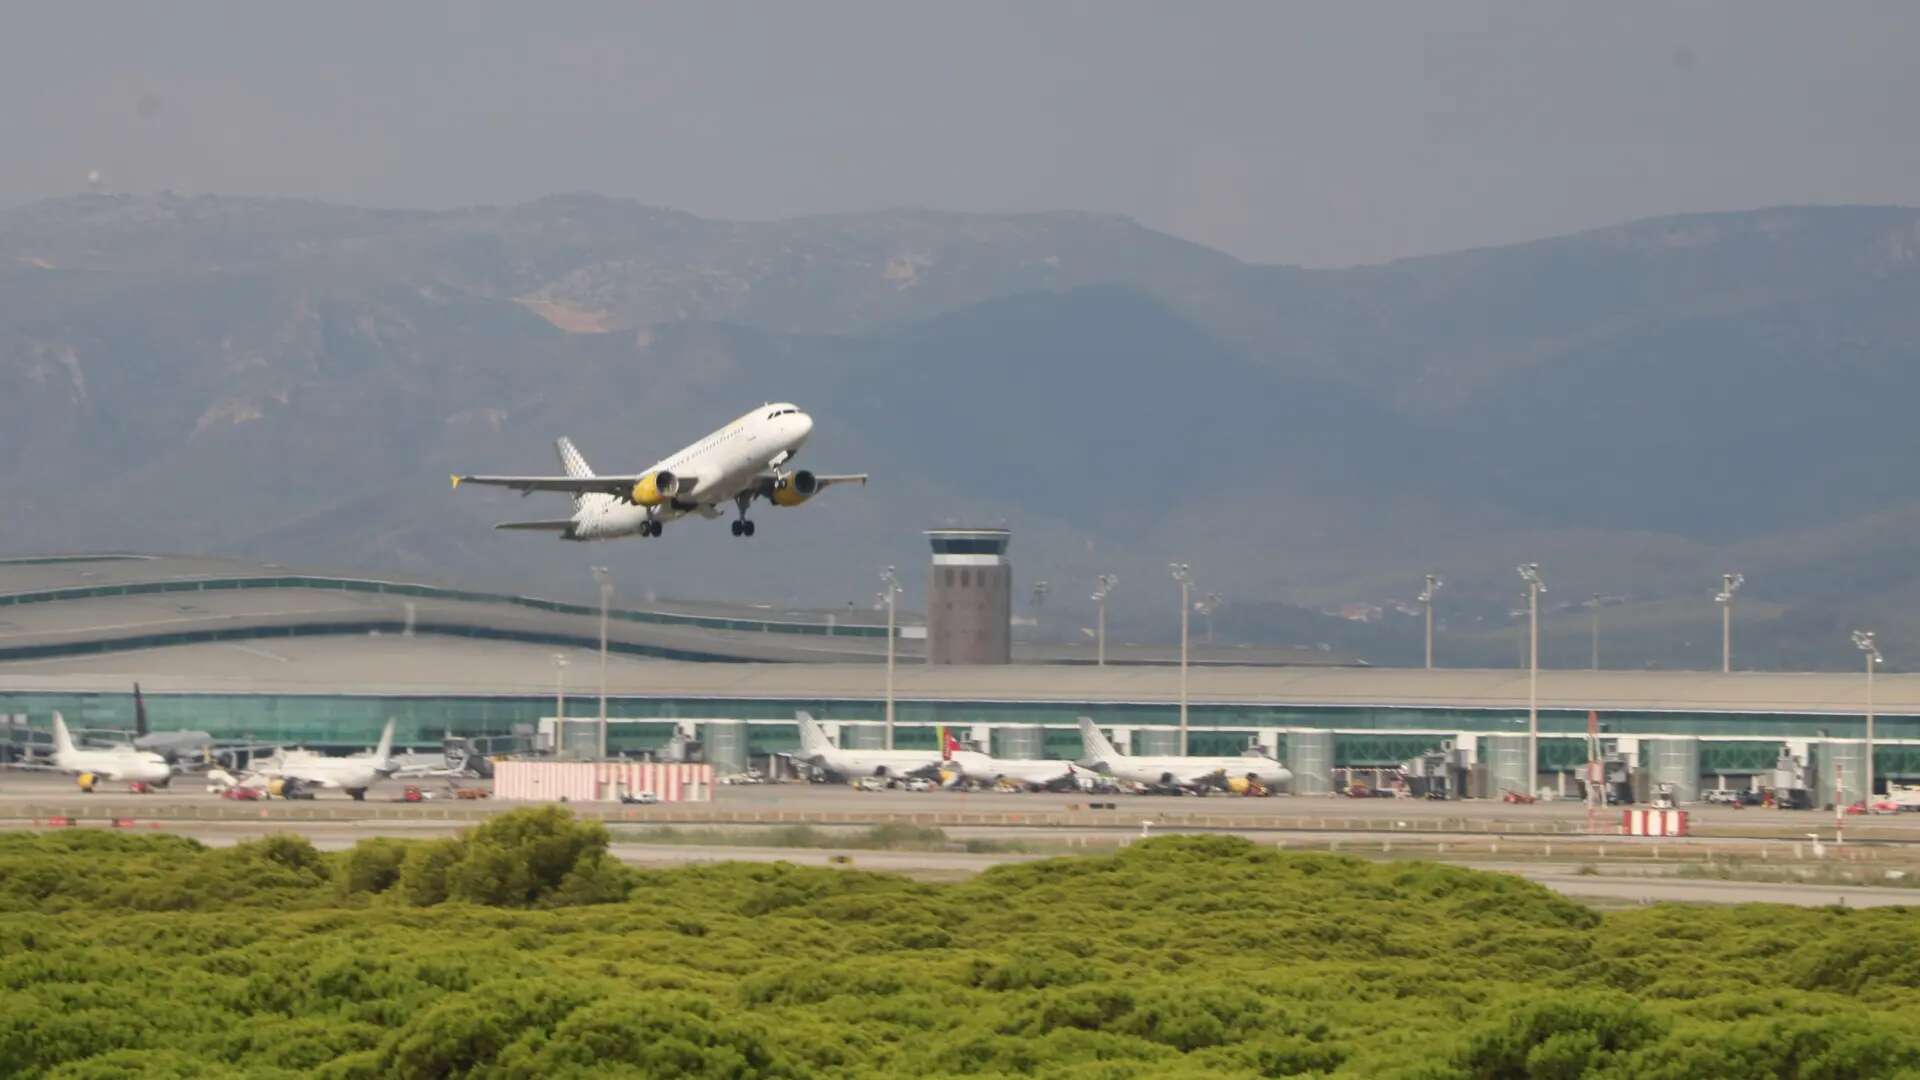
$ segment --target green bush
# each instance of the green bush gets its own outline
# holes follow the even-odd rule
[[[1888,1077],[1920,1074],[1920,929],[1909,912],[1655,906],[1599,915],[1516,878],[1452,868],[1284,853],[1225,836],[1161,837],[1107,855],[1017,864],[939,887],[876,874],[772,864],[721,864],[640,872],[613,863],[599,825],[547,810],[512,812],[449,841],[368,841],[333,856],[286,836],[215,850],[157,835],[0,833],[0,1076],[423,1077],[906,1075],[1516,1077]]]
[[[359,841],[339,862],[336,874],[340,892],[347,896],[359,894],[377,895],[385,893],[399,885],[409,846],[406,842],[378,837]]]

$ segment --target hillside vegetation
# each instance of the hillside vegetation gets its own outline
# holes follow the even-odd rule
[[[1684,597],[1694,608],[1602,651],[1609,665],[1716,666],[1712,587],[1728,566],[1747,572],[1753,611],[1787,612],[1744,628],[1741,659],[1752,666],[1852,667],[1844,626],[1877,626],[1893,663],[1920,652],[1920,497],[1904,464],[1920,454],[1907,403],[1920,396],[1920,211],[1898,207],[1802,207],[1657,219],[1534,243],[1338,271],[1254,266],[1115,217],[1086,214],[966,215],[907,210],[767,222],[722,222],[592,195],[442,212],[376,211],[288,200],[158,196],[76,196],[0,213],[0,551],[128,548],[239,554],[310,568],[422,575],[517,591],[587,593],[589,562],[689,598],[865,605],[871,569],[925,552],[917,529],[951,519],[1012,525],[1022,581],[1054,581],[1053,637],[1079,642],[1095,573],[1148,583],[1180,558],[1247,612],[1225,625],[1237,639],[1312,645],[1343,633],[1292,608],[1410,599],[1428,570],[1445,576],[1446,663],[1506,663],[1516,561],[1541,561],[1561,602],[1600,593],[1643,605]],[[449,471],[528,473],[553,467],[552,438],[568,433],[601,470],[637,470],[766,400],[800,401],[820,420],[800,465],[875,474],[872,486],[763,516],[761,540],[731,547],[671,529],[663,542],[582,549],[487,526],[559,510],[564,501],[445,491]],[[1130,586],[1115,594],[1112,628],[1123,640],[1167,639],[1165,595]],[[1578,611],[1548,620],[1546,662],[1585,663],[1584,621]],[[1378,662],[1413,659],[1406,633],[1362,628],[1361,651]]]
[[[1908,912],[1660,907],[1599,915],[1516,878],[1440,866],[1278,853],[1232,837],[1167,837],[1142,842],[1118,854],[1006,866],[961,884],[929,885],[877,874],[738,864],[643,872],[609,862],[604,829],[554,810],[508,813],[455,841],[367,841],[338,856],[285,836],[210,851],[185,840],[94,832],[0,835],[0,1075],[77,1077],[1009,1076],[1880,1077],[1920,1070],[1920,933]]]

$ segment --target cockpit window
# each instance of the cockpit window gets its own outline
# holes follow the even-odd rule
[[[785,415],[799,412],[798,408],[787,408],[774,411],[767,415],[767,419],[773,419]]]

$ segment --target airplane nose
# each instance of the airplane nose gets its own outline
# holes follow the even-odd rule
[[[799,436],[803,438],[810,434],[813,426],[813,422],[810,416],[802,411],[795,414],[793,419]]]

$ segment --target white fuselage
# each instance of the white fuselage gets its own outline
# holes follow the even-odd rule
[[[1044,788],[1060,786],[1076,780],[1077,776],[1073,763],[1065,760],[1021,759],[1002,759],[975,751],[958,751],[952,754],[952,763],[970,781],[983,784],[1010,782],[1033,788]]]
[[[379,763],[371,756],[333,757],[296,752],[268,758],[256,763],[251,770],[261,775],[285,779],[295,779],[314,787],[344,790],[365,790],[384,776]]]
[[[1274,759],[1251,755],[1232,757],[1137,757],[1120,755],[1105,759],[1101,763],[1107,773],[1117,779],[1157,787],[1184,787],[1223,786],[1227,780],[1252,778],[1269,788],[1284,784],[1292,778],[1291,772]]]
[[[137,750],[116,748],[112,749],[74,749],[56,753],[50,759],[56,768],[74,774],[89,774],[115,781],[140,781],[150,783],[164,783],[170,779],[172,771],[166,760],[158,754]]]
[[[61,714],[57,710],[53,716],[55,750],[49,759],[55,769],[79,775],[90,775],[116,781],[139,781],[164,785],[172,776],[171,767],[163,757],[157,754],[124,746],[103,749],[81,748],[74,742]]]
[[[362,798],[367,789],[393,771],[392,748],[395,722],[389,719],[384,727],[375,751],[342,757],[332,757],[298,749],[280,751],[249,768],[254,775],[297,780],[310,786],[343,790]]]
[[[937,751],[842,750],[834,748],[802,754],[809,763],[835,777],[845,779],[873,776],[901,779],[916,775],[931,776],[942,766],[942,755]]]
[[[812,432],[812,418],[792,404],[776,403],[751,411],[647,469],[646,474],[664,470],[691,480],[693,486],[658,506],[647,508],[607,494],[580,495],[573,519],[573,538],[584,540],[608,539],[639,534],[648,520],[671,521],[694,511],[715,517],[718,507],[749,491],[763,471],[793,458]]]
[[[795,758],[838,778],[849,779],[871,776],[899,779],[917,775],[931,777],[941,772],[945,764],[941,750],[887,750],[841,749],[830,742],[821,726],[809,715],[802,711],[796,717],[801,746]]]
[[[1088,717],[1079,717],[1085,762],[1117,779],[1153,787],[1208,788],[1224,787],[1230,780],[1250,778],[1267,787],[1275,787],[1291,780],[1293,774],[1275,759],[1261,755],[1249,754],[1234,757],[1134,756],[1121,753]]]

